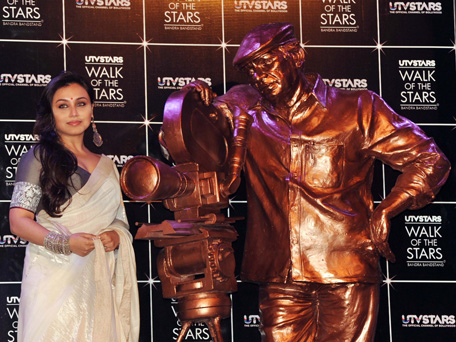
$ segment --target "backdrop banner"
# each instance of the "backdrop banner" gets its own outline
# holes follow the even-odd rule
[[[148,155],[163,161],[158,140],[165,102],[170,94],[196,79],[206,81],[219,96],[236,84],[246,83],[246,78],[231,65],[242,37],[252,28],[263,23],[284,21],[291,22],[307,54],[306,71],[320,73],[326,84],[345,89],[370,89],[381,95],[395,111],[417,123],[439,146],[450,160],[453,166],[449,179],[433,203],[417,211],[405,211],[392,220],[390,244],[397,258],[396,264],[381,260],[383,279],[376,342],[428,341],[454,341],[456,337],[456,153],[456,55],[455,0],[388,1],[384,0],[32,0],[0,0],[0,215],[0,341],[15,342],[24,253],[27,242],[10,233],[8,213],[18,160],[37,141],[32,132],[37,101],[45,85],[63,69],[76,71],[89,79],[96,92],[94,116],[105,145],[91,150],[109,156],[120,169],[135,155]],[[141,326],[140,341],[171,342],[176,340],[182,327],[177,318],[176,302],[162,297],[156,265],[158,250],[151,241],[135,240],[134,244],[141,309]],[[231,294],[232,304],[231,317],[221,321],[224,342],[259,341],[258,285],[242,282],[239,277],[247,221],[237,221],[234,225],[240,236],[234,243],[238,292]],[[132,234],[136,234],[138,222],[159,223],[174,216],[160,203],[135,203],[124,197]],[[376,205],[391,189],[399,173],[377,162],[372,190]],[[231,200],[227,215],[247,218],[247,201],[244,182]],[[212,341],[209,330],[205,324],[194,324],[185,336],[185,341]]]

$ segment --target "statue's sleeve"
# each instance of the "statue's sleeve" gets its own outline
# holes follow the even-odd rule
[[[366,92],[358,100],[358,112],[360,116],[359,121],[364,132],[366,144],[364,148],[365,153],[378,159],[401,173],[397,179],[392,191],[404,191],[414,199],[410,209],[418,209],[432,201],[448,177],[450,169],[450,163],[433,139],[429,137],[415,124],[409,120],[395,113],[376,93]]]
[[[249,85],[245,85],[241,84],[233,87],[225,94],[214,99],[213,104],[222,114],[226,119],[228,121],[232,131],[234,127],[234,114],[237,110],[235,109],[238,108],[246,112],[257,106],[260,96],[260,95],[253,87]]]

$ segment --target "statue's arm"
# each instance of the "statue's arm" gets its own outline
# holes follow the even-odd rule
[[[392,190],[375,209],[371,216],[370,230],[372,240],[381,255],[394,262],[394,256],[388,245],[388,237],[390,230],[390,219],[407,209],[419,209],[432,201],[448,177],[450,169],[450,163],[443,153],[435,143],[433,139],[428,137],[418,126],[409,120],[398,115],[376,94],[370,93],[370,103],[360,111],[366,117],[360,120],[363,124],[366,140],[365,153],[378,159],[384,163],[401,172]]]

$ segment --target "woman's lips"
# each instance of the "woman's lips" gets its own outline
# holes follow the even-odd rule
[[[82,121],[71,121],[67,123],[72,126],[76,126],[80,125]]]

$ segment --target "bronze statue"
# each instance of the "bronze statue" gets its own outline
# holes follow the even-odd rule
[[[327,86],[317,74],[305,74],[303,67],[305,52],[295,37],[293,26],[288,23],[272,23],[258,26],[249,32],[242,41],[233,62],[236,67],[248,75],[250,85],[237,85],[222,96],[216,98],[207,85],[197,81],[186,88],[197,90],[206,104],[212,104],[230,124],[240,116],[249,116],[252,122],[247,132],[246,151],[238,153],[237,168],[244,166],[248,200],[248,223],[241,277],[245,281],[260,283],[261,332],[264,341],[373,341],[376,325],[381,277],[379,255],[394,262],[394,256],[388,245],[391,218],[406,209],[419,209],[430,202],[447,179],[450,167],[449,162],[431,138],[427,137],[417,125],[395,113],[378,95],[370,91],[347,91]],[[374,210],[371,190],[374,163],[376,159],[401,172],[392,191]],[[174,144],[173,137],[164,135],[167,147]]]

